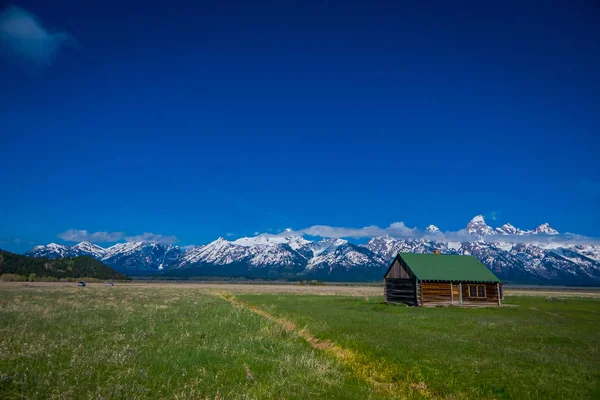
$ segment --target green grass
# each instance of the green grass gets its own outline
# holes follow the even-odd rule
[[[0,398],[103,398],[130,399],[141,398],[248,399],[367,398],[373,393],[370,385],[352,376],[339,362],[312,348],[304,341],[275,324],[247,310],[234,307],[226,301],[198,290],[184,289],[133,288],[124,286],[110,288],[27,288],[16,290],[0,290]]]
[[[269,312],[293,321],[300,327],[305,327],[316,337],[329,340],[361,354],[368,360],[384,362],[391,371],[392,379],[417,383],[423,381],[435,397],[474,398],[551,399],[600,398],[600,301],[570,298],[564,302],[548,302],[543,298],[512,298],[505,302],[519,307],[469,309],[451,308],[418,308],[381,304],[382,298],[333,297],[265,294],[238,297]]]
[[[507,301],[519,307],[475,309],[443,308],[412,308],[381,304],[382,298],[280,294],[236,295],[237,299],[295,323],[285,327],[246,308],[237,307],[206,290],[183,286],[179,288],[118,286],[114,287],[0,286],[0,399],[93,398],[122,399],[160,398],[197,399],[371,399],[431,397],[435,398],[556,399],[600,398],[600,300],[571,298],[561,303],[533,297],[512,298]],[[331,341],[316,350],[304,340],[316,338]],[[386,385],[373,383],[372,377]]]

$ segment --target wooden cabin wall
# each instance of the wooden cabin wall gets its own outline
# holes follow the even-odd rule
[[[433,282],[420,282],[420,301],[422,305],[441,304],[446,304],[450,305],[452,302],[451,283]],[[454,304],[458,304],[458,296],[454,298]]]
[[[386,303],[402,303],[413,306],[417,306],[416,289],[416,282],[412,279],[400,279],[386,278],[384,284],[384,295]]]
[[[472,285],[482,285],[486,287],[486,298],[469,297],[469,283],[465,283],[453,282],[452,284],[444,282],[418,282],[417,295],[419,305],[451,305],[460,306],[460,297],[459,288],[462,287],[462,305],[491,304],[498,304],[498,290],[495,283],[479,284]]]
[[[463,305],[468,304],[482,304],[486,303],[497,304],[498,302],[498,292],[496,283],[478,284],[470,284],[473,285],[484,285],[486,288],[486,298],[473,298],[469,297],[469,283],[462,283],[462,293]]]
[[[410,279],[414,278],[406,269],[406,267],[402,265],[398,259],[396,259],[392,265],[392,266],[389,271],[385,277],[385,278],[400,279]]]

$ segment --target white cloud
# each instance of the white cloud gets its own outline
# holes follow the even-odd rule
[[[49,30],[43,26],[42,21],[33,14],[25,10],[15,6],[10,6],[0,13],[0,54],[14,61],[23,62],[40,66],[45,66],[49,65],[53,62],[61,48],[66,44],[77,45],[77,43],[72,36],[65,32]]]
[[[77,242],[88,241],[96,243],[111,242],[116,242],[123,239],[124,233],[122,232],[95,232],[91,233],[85,230],[70,229],[70,230],[60,233],[58,237],[66,241]]]
[[[340,227],[335,227],[323,225],[316,225],[300,230],[301,233],[313,236],[342,238],[343,237],[359,238],[385,235],[385,230],[376,226],[369,226],[360,228]]]
[[[167,244],[172,244],[178,241],[178,238],[174,236],[168,236],[146,232],[140,235],[127,236],[124,232],[89,232],[86,230],[71,229],[59,234],[58,237],[66,241],[73,242],[90,241],[88,242],[96,243],[117,242],[123,240],[130,242],[141,242],[139,241]]]
[[[184,250],[186,250],[186,251],[194,248],[198,246],[195,245],[188,245],[180,247]]]
[[[174,236],[165,236],[160,234],[156,234],[147,232],[140,235],[130,236],[125,236],[124,239],[129,242],[148,242],[164,244],[173,244],[180,240]]]
[[[295,236],[306,235],[330,238],[352,238],[356,239],[388,236],[400,239],[423,239],[444,242],[472,242],[482,240],[478,236],[470,234],[466,229],[442,232],[430,233],[414,228],[409,228],[402,222],[395,222],[385,229],[374,225],[359,228],[345,227],[336,227],[324,225],[317,225],[298,230],[287,229],[276,236]],[[485,241],[499,243],[565,244],[600,245],[600,239],[567,233],[558,235],[497,235],[485,237]]]
[[[346,227],[335,227],[324,225],[317,225],[297,231],[293,231],[287,228],[281,235],[288,235],[292,232],[314,236],[324,237],[347,238],[367,238],[387,235],[397,237],[413,237],[417,234],[417,230],[409,228],[402,222],[396,222],[391,224],[388,228],[383,228],[373,225],[358,228]]]

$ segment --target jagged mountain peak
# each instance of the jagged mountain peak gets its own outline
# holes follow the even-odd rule
[[[511,224],[510,223],[506,223],[500,227],[496,228],[497,233],[501,234],[502,235],[514,235],[523,234],[523,231],[515,227]]]
[[[92,256],[126,274],[141,275],[158,272],[186,276],[240,276],[254,278],[357,280],[380,280],[391,259],[399,252],[430,253],[438,249],[444,254],[474,255],[502,279],[519,283],[540,282],[560,284],[589,282],[600,283],[600,245],[570,245],[557,240],[545,240],[544,235],[555,235],[559,233],[546,223],[533,230],[524,231],[508,223],[494,229],[487,225],[483,216],[479,214],[469,222],[468,230],[473,236],[465,238],[430,234],[440,232],[434,224],[424,229],[427,234],[406,238],[400,238],[387,235],[371,238],[366,244],[354,244],[339,238],[323,238],[315,242],[291,231],[275,235],[265,234],[229,241],[222,237],[206,245],[187,248],[184,253],[177,246],[146,242],[133,242],[119,243],[106,249],[88,242],[82,242],[71,247],[54,243],[33,248],[27,255],[55,258],[82,255],[91,250],[96,251]],[[517,235],[532,235],[526,238],[518,238]]]
[[[436,226],[432,224],[430,224],[425,228],[425,232],[428,233],[439,233],[440,231],[440,229]]]
[[[82,242],[75,244],[77,245],[72,246],[72,248],[87,248],[102,249],[104,248],[100,246],[95,244],[88,241],[82,241]]]
[[[107,250],[104,248],[88,241],[83,241],[71,247],[70,250],[74,252],[77,255],[86,255],[91,256],[97,259],[101,259],[106,254]]]
[[[538,226],[534,231],[534,233],[538,234],[557,235],[559,234],[559,232],[551,227],[547,222]]]
[[[474,223],[485,223],[485,220],[483,215],[481,214],[479,214],[472,218],[473,219],[469,222]]]
[[[467,230],[470,234],[480,236],[494,235],[494,229],[488,225],[485,220],[482,214],[476,216],[469,222],[467,226]]]

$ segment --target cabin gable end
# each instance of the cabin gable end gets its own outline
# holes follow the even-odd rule
[[[397,256],[392,263],[385,274],[384,279],[410,279],[412,280],[416,278],[414,274],[400,256]]]

